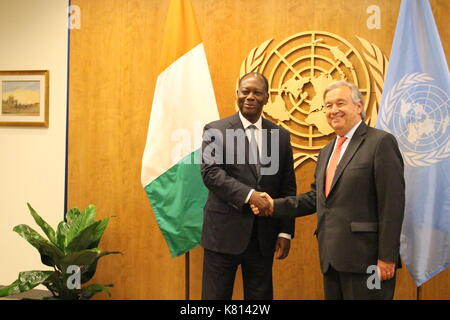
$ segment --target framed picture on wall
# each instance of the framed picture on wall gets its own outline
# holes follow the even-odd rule
[[[23,71],[0,71],[0,95],[1,99],[0,112],[0,126],[30,126],[49,127],[49,70],[25,70]]]

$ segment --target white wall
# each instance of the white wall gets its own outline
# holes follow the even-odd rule
[[[49,128],[28,127],[0,127],[0,285],[7,285],[15,281],[20,271],[49,269],[41,264],[38,251],[11,229],[18,224],[26,224],[43,234],[30,215],[26,205],[28,201],[44,219],[56,229],[57,223],[63,219],[64,209],[65,155],[68,35],[67,22],[67,12],[68,0],[0,0],[0,70],[50,70]]]

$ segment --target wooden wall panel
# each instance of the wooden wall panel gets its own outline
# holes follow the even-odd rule
[[[121,250],[125,255],[103,257],[94,281],[101,283],[114,283],[113,299],[183,299],[185,295],[185,280],[184,257],[171,258],[157,226],[148,201],[140,184],[141,159],[145,143],[156,72],[156,62],[159,56],[158,46],[161,42],[161,32],[154,32],[164,22],[167,5],[162,1],[79,0],[71,2],[81,8],[81,29],[71,31],[69,157],[69,206],[84,207],[91,203],[96,204],[99,217],[113,216],[100,247],[106,250]]]
[[[419,299],[424,300],[450,300],[450,267],[445,270],[434,277],[424,284],[421,287],[419,295]]]
[[[81,30],[71,31],[69,157],[69,205],[83,207],[90,203],[98,204],[99,216],[115,215],[101,245],[103,249],[124,251],[125,255],[118,257],[108,257],[100,264],[96,282],[114,282],[113,299],[184,299],[184,257],[171,258],[140,184],[140,168],[157,71],[156,67],[168,2],[157,0],[73,0],[81,9]],[[309,30],[321,30],[338,34],[361,50],[355,36],[359,36],[378,46],[389,57],[400,4],[400,0],[320,0],[264,0],[192,0],[206,52],[221,118],[234,113],[235,87],[242,62],[252,48],[271,38],[278,42],[296,33]],[[313,235],[316,222],[315,215],[296,220],[296,237],[293,241],[290,255],[285,261],[274,261],[274,290],[276,299],[323,299],[322,277],[319,270],[317,243]],[[199,247],[190,252],[190,299],[200,299],[203,249]],[[449,57],[449,1],[432,0],[431,4],[446,52]],[[398,275],[396,299],[416,299],[416,288],[404,267]],[[431,281],[422,288],[423,298],[445,297],[450,277],[448,271],[438,276],[445,281]],[[296,171],[298,193],[308,191],[316,164],[310,161]],[[376,4],[381,7],[381,29],[368,30],[366,26],[367,6]],[[238,274],[234,299],[242,298],[242,278]]]

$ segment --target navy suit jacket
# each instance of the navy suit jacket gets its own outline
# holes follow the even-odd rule
[[[275,130],[278,130],[279,138],[277,142],[279,146],[279,167],[276,173],[271,175],[257,175],[256,165],[249,163],[248,154],[243,155],[246,151],[238,148],[238,138],[234,137],[232,146],[226,139],[224,134],[238,131],[245,132],[238,113],[229,117],[207,124],[204,129],[205,133],[212,129],[221,134],[224,138],[212,137],[205,134],[202,146],[203,155],[202,159],[201,172],[204,183],[209,190],[208,199],[204,208],[204,219],[201,245],[208,250],[230,254],[241,254],[246,249],[251,237],[253,225],[257,224],[259,246],[262,254],[266,256],[273,255],[276,241],[279,233],[288,233],[294,236],[295,222],[293,218],[278,219],[270,217],[256,217],[251,211],[249,204],[244,203],[251,189],[267,192],[273,197],[284,197],[296,194],[296,183],[293,165],[293,155],[288,131],[263,118],[262,123],[262,130],[266,129],[268,133],[267,143],[262,143],[262,153],[270,155],[276,151],[271,144],[271,137]],[[232,163],[222,163],[211,158],[209,154],[213,148],[215,155],[221,154],[225,162],[226,158],[233,159]],[[248,149],[248,140],[244,135],[245,145]],[[239,157],[245,160],[239,162]]]

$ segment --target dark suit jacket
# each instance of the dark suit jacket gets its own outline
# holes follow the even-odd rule
[[[263,118],[262,123],[262,129],[268,129],[269,136],[273,135],[273,130],[279,130],[279,169],[275,175],[263,175],[258,178],[255,164],[249,164],[248,155],[245,150],[237,150],[238,138],[234,137],[232,146],[225,138],[225,132],[234,133],[244,129],[238,113],[229,117],[207,124],[204,129],[206,133],[213,129],[218,133],[222,134],[224,138],[216,137],[211,137],[205,134],[202,146],[203,153],[201,171],[204,183],[209,190],[209,195],[204,210],[204,219],[201,243],[204,248],[213,251],[230,254],[242,254],[249,243],[255,218],[256,219],[260,249],[262,254],[266,256],[273,254],[278,233],[288,233],[294,236],[294,218],[277,219],[270,217],[255,217],[252,213],[249,206],[245,201],[251,189],[268,192],[272,197],[282,197],[296,194],[296,184],[293,163],[293,155],[288,131]],[[227,154],[233,159],[230,163],[220,163],[220,161],[212,161],[209,155],[212,148],[216,154],[222,154],[225,162]],[[273,148],[270,137],[267,143],[262,143],[262,153],[270,155]],[[244,134],[245,145],[248,149],[248,141]],[[244,161],[239,161],[239,156],[244,157]]]
[[[399,261],[399,249],[400,235],[404,212],[405,194],[405,186],[403,172],[403,161],[395,137],[387,132],[369,127],[362,122],[355,132],[338,165],[328,198],[324,194],[326,168],[334,146],[335,139],[320,151],[314,179],[310,192],[294,197],[275,200],[274,216],[301,216],[317,212],[318,216],[317,228],[315,234],[318,238],[321,268],[323,274],[327,271],[330,264],[338,271],[345,272],[365,273],[368,266],[377,264],[377,259],[394,262]]]

